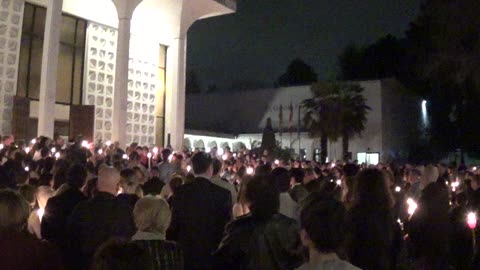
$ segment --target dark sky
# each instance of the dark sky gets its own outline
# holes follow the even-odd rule
[[[194,70],[203,89],[214,83],[221,89],[225,89],[235,81],[247,81],[262,82],[270,86],[283,73],[292,59],[299,57],[314,68],[320,79],[332,78],[337,72],[337,57],[345,47],[352,42],[362,45],[370,43],[387,34],[391,34],[402,38],[409,24],[418,14],[420,0],[237,0],[237,10],[235,14],[197,21],[190,29],[188,33],[187,70]]]

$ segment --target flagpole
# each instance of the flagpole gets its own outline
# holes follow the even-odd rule
[[[299,103],[298,108],[298,119],[297,128],[298,144],[298,146],[299,144],[298,149],[300,155],[301,147],[301,137],[300,133],[301,119],[301,106]]]

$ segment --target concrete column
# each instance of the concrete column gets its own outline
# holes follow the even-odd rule
[[[132,16],[135,9],[143,0],[112,0],[115,5],[116,6],[119,20],[116,60],[115,79],[113,105],[112,136],[113,141],[118,141],[123,148],[126,143],[127,106],[128,98],[128,70],[130,41],[130,25]]]
[[[166,92],[166,139],[170,133],[170,143],[174,150],[181,150],[183,145],[183,141],[185,126],[185,83],[186,61],[186,36],[176,38],[167,51],[167,82],[168,88]]]
[[[38,127],[38,135],[53,138],[55,115],[56,90],[59,47],[63,0],[48,0],[47,5],[43,50],[40,85],[39,102]]]

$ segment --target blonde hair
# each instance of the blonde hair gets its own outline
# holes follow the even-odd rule
[[[154,197],[146,197],[139,200],[135,205],[133,212],[134,219],[136,227],[139,231],[164,233],[168,227],[170,223],[171,217],[171,212],[168,204],[165,200]]]
[[[12,190],[0,190],[0,231],[11,230],[22,230],[26,224],[30,213],[30,209],[28,204],[26,200],[18,193]]]
[[[436,182],[439,177],[439,172],[437,167],[433,165],[429,165],[425,167],[422,179],[422,187],[424,188],[429,184],[435,182]]]

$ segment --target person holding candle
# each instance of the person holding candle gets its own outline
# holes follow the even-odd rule
[[[425,187],[419,200],[417,209],[408,222],[405,223],[405,229],[408,236],[408,240],[413,256],[415,269],[434,269],[436,270],[449,269],[449,251],[450,247],[449,242],[449,234],[451,231],[451,227],[449,219],[449,196],[448,191],[444,184],[439,184],[434,181]]]

